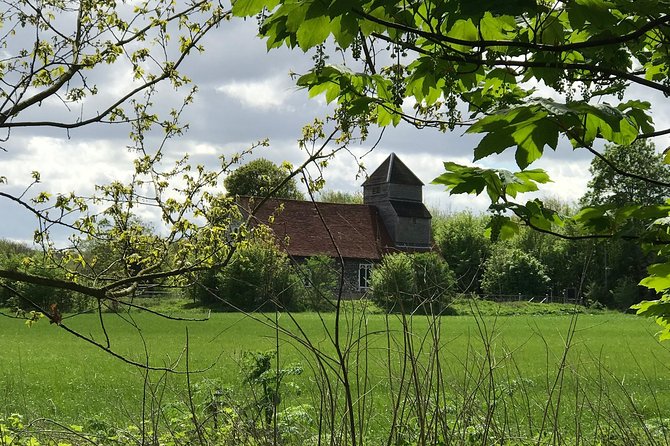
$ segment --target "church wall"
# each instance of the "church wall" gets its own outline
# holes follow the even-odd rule
[[[413,185],[391,184],[390,183],[388,192],[389,192],[388,197],[391,199],[413,201],[420,202],[422,201],[422,186]]]
[[[344,276],[342,294],[343,299],[360,299],[369,290],[360,288],[360,277],[359,277],[361,265],[374,265],[378,263],[377,261],[362,259],[356,259],[344,258]],[[332,290],[336,297],[337,293],[339,290],[339,276],[341,271],[338,259],[334,259],[335,263],[335,271],[338,277],[337,285],[335,289]],[[303,265],[307,258],[300,257],[298,258],[294,258],[298,265]]]
[[[388,233],[392,240],[396,241],[397,233],[398,219],[397,215],[389,201],[383,201],[375,204],[376,205],[382,221],[384,224]]]
[[[408,217],[397,217],[396,236],[396,245],[401,247],[406,244],[410,247],[431,247],[431,219]]]
[[[371,205],[377,205],[382,202],[388,199],[389,190],[389,186],[388,182],[383,184],[373,185],[364,187],[364,203]]]

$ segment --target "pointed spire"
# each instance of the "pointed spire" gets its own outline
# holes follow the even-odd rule
[[[395,153],[391,153],[386,159],[368,178],[363,184],[363,186],[367,186],[375,184],[389,183],[407,185],[411,185],[424,186],[423,182],[399,159]]]

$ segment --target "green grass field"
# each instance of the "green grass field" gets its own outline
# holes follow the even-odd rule
[[[41,321],[29,328],[22,320],[0,318],[0,404],[5,414],[19,412],[30,418],[43,417],[81,424],[93,419],[124,425],[139,420],[147,377],[142,370],[126,364],[54,325]],[[271,328],[275,314],[256,315],[267,323],[240,314],[214,313],[208,322],[184,322],[170,321],[146,314],[134,313],[125,315],[105,314],[105,326],[113,349],[137,362],[149,361],[154,367],[178,363],[177,369],[184,370],[187,328],[189,339],[189,366],[191,370],[207,369],[190,377],[195,386],[211,383],[238,389],[244,386],[239,363],[243,352],[274,349],[279,335],[281,364],[303,364],[306,372],[291,379],[303,392],[285,396],[283,404],[315,403],[311,356],[299,342]],[[539,418],[558,372],[572,315],[516,315],[495,317],[447,316],[439,318],[440,337],[434,344],[439,351],[441,378],[453,396],[451,404],[457,404],[473,385],[475,371],[480,374],[482,363],[493,367],[497,391],[512,393],[514,385],[524,386],[523,398],[529,398],[528,418]],[[628,315],[607,313],[595,315],[580,314],[565,366],[566,373],[561,382],[565,395],[561,410],[570,415],[581,403],[586,423],[593,403],[589,398],[606,397],[611,405],[621,404],[622,411],[629,410],[632,402],[637,416],[654,420],[670,412],[670,354],[666,345],[658,343],[653,336],[657,328],[651,321]],[[388,374],[400,373],[404,347],[399,316],[369,315],[361,319],[358,314],[342,321],[342,342],[351,346],[351,362],[358,372],[356,391],[360,391],[364,380],[373,412],[383,421],[393,387]],[[286,314],[279,315],[279,326],[297,334],[296,321],[308,338],[327,355],[334,355],[334,350],[327,334],[334,326],[334,314],[300,313],[293,322]],[[182,375],[152,372],[147,379],[152,383],[166,383],[163,403],[185,400],[186,378]],[[105,344],[106,340],[97,315],[86,314],[64,320],[65,324]],[[412,344],[420,361],[430,356],[430,351],[420,352],[428,329],[428,318],[417,316],[411,320]],[[574,396],[583,388],[589,397]],[[367,381],[360,378],[360,370],[366,370]]]

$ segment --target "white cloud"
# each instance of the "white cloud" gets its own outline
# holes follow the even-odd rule
[[[261,110],[278,109],[291,109],[285,105],[292,92],[292,88],[288,83],[285,76],[277,76],[259,81],[239,82],[235,81],[224,84],[216,88],[216,91],[220,92],[239,101],[244,106]]]
[[[3,170],[9,181],[15,185],[27,185],[30,181],[30,171],[39,171],[41,175],[42,188],[54,192],[67,192],[75,190],[79,193],[91,193],[94,185],[115,180],[123,180],[129,178],[132,156],[124,146],[109,140],[86,141],[76,142],[59,138],[38,136],[25,139],[22,145],[22,152],[14,158],[3,163]]]
[[[541,187],[541,195],[559,198],[563,201],[570,203],[575,203],[583,196],[587,189],[587,183],[590,178],[589,167],[589,163],[567,162],[558,163],[547,160],[548,161],[538,163],[538,167],[543,168],[547,171],[553,182],[545,185]]]
[[[197,155],[214,156],[220,153],[220,149],[215,146],[211,144],[203,143],[200,143],[189,146],[189,152],[193,155]]]

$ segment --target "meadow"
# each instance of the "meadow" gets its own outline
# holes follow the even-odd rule
[[[580,435],[580,431],[603,429],[600,423],[636,419],[644,426],[667,423],[666,414],[670,413],[669,346],[656,342],[654,322],[634,316],[614,313],[541,315],[535,314],[424,317],[418,315],[405,320],[399,315],[368,314],[358,309],[345,312],[340,324],[341,341],[359,411],[367,414],[359,427],[373,437],[387,423],[405,383],[399,376],[414,375],[409,381],[425,385],[425,394],[417,387],[403,404],[420,406],[433,391],[442,411],[465,423],[464,408],[477,412],[466,423],[493,415],[505,428],[532,434],[551,419],[566,436]],[[107,425],[125,426],[147,417],[147,409],[156,404],[185,404],[190,393],[203,404],[220,388],[257,399],[245,368],[245,353],[280,349],[276,362],[280,368],[299,366],[302,373],[285,374],[280,407],[311,407],[313,411],[323,403],[323,377],[310,349],[318,349],[325,364],[335,364],[337,356],[333,344],[334,314],[300,313],[294,315],[213,313],[206,322],[171,321],[144,313],[105,314],[105,332],[96,314],[85,314],[64,319],[65,324],[106,344],[132,361],[193,372],[189,375],[146,371],[128,364],[42,320],[29,327],[20,319],[0,318],[0,406],[5,415],[21,412],[28,420],[41,417],[86,426],[104,421]],[[332,392],[339,395],[344,389],[335,378]],[[182,315],[193,317],[200,314],[192,311]]]

